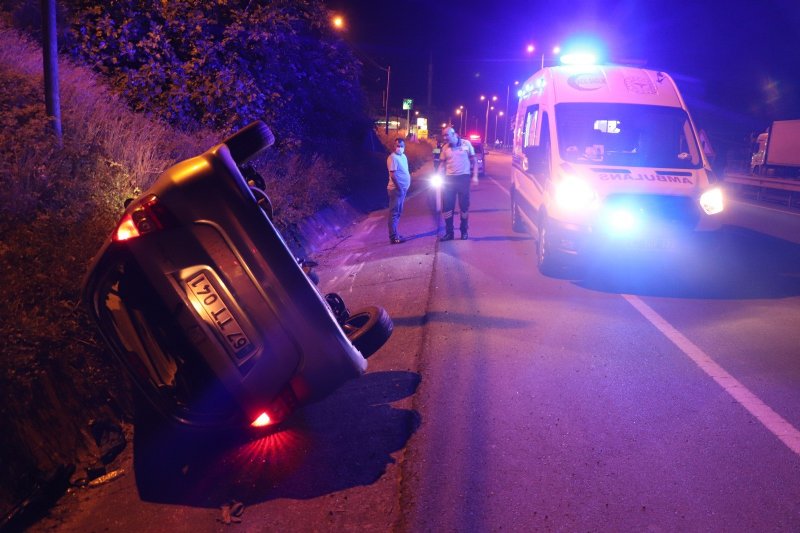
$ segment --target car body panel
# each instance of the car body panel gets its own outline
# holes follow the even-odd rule
[[[182,162],[165,171],[147,192],[127,208],[128,215],[141,205],[141,198],[155,198],[160,208],[169,214],[170,222],[164,229],[119,242],[110,237],[95,258],[85,282],[84,299],[115,355],[126,364],[145,395],[164,413],[181,422],[196,426],[242,425],[266,409],[279,420],[296,406],[318,400],[366,370],[366,361],[354,347],[268,217],[262,212],[225,144],[220,144],[200,156]]]

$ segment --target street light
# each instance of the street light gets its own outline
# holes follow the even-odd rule
[[[529,44],[526,49],[528,54],[532,54],[535,50],[535,45]],[[556,45],[552,49],[552,53],[554,56],[560,53],[560,47]],[[541,67],[543,70],[544,66],[545,55],[542,51],[541,58]]]
[[[462,112],[463,106],[458,107],[460,108],[455,109],[455,113],[459,116],[459,135],[461,135],[461,132],[463,128],[463,116]]]
[[[488,127],[489,115],[490,99],[482,94],[480,98],[481,101],[486,100],[486,108],[485,127],[484,142],[486,142],[488,135]],[[491,101],[497,101],[497,96],[492,96]]]
[[[352,42],[349,43],[352,48],[358,52],[377,68],[387,73],[384,107],[385,107],[385,134],[388,135],[389,131],[389,112],[390,90],[391,65],[384,67],[380,65],[368,55],[359,49]],[[343,16],[339,15],[333,15],[331,19],[331,24],[336,31],[346,31],[346,22]]]
[[[507,87],[506,109],[505,113],[506,117],[508,116],[509,112],[510,87],[509,84]],[[504,129],[503,146],[505,147],[507,144],[507,134],[508,130],[507,126],[507,117],[504,121]],[[513,85],[517,86],[519,83],[519,81],[514,81]]]
[[[494,135],[495,141],[499,139],[497,139],[498,123],[498,119],[499,117],[504,115],[504,113],[503,111],[499,111],[496,115],[495,126],[495,130]]]

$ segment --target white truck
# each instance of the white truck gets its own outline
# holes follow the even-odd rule
[[[751,174],[763,176],[769,175],[790,176],[797,176],[800,171],[800,120],[781,120],[772,122],[767,131],[758,135],[751,160]]]
[[[514,136],[511,199],[512,224],[515,231],[530,231],[537,239],[537,263],[543,274],[556,275],[577,258],[624,249],[647,253],[681,246],[692,233],[719,229],[723,199],[708,160],[699,143],[697,132],[675,83],[667,73],[622,66],[560,66],[541,69],[522,85]]]

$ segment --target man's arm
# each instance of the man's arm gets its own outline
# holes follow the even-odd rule
[[[396,188],[400,188],[399,184],[397,180],[395,170],[391,170],[390,169],[389,174],[390,179]]]
[[[391,154],[387,159],[387,167],[389,174],[389,178],[396,188],[398,184],[395,172],[397,168],[397,162]]]

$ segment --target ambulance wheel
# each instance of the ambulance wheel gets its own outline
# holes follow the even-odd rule
[[[385,309],[375,306],[369,306],[352,313],[343,323],[342,328],[348,338],[361,353],[363,357],[368,358],[384,345],[391,335],[393,330],[393,323]]]
[[[517,233],[526,233],[526,228],[521,218],[519,211],[519,207],[515,200],[514,191],[512,191],[511,200],[511,216],[512,230]]]
[[[563,265],[563,261],[558,251],[554,250],[550,241],[550,218],[546,215],[544,215],[538,226],[537,259],[537,265],[540,272],[547,276],[557,276]]]

